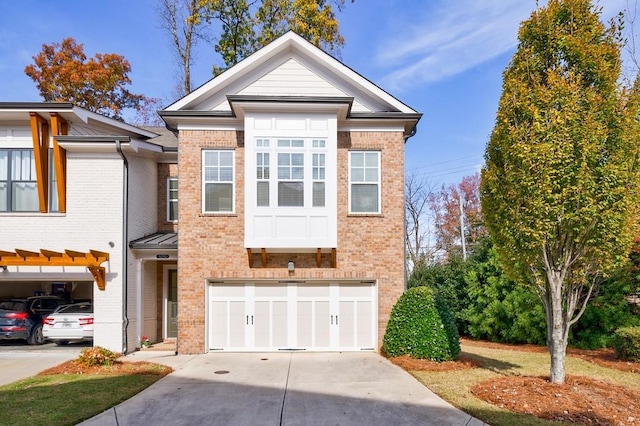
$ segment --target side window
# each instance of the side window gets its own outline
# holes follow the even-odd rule
[[[376,151],[351,151],[349,158],[349,181],[350,213],[381,213],[380,192],[380,152]]]
[[[174,177],[169,177],[167,180],[167,221],[172,222],[177,222],[178,218],[178,179]]]
[[[27,212],[34,212],[39,211],[39,202],[38,198],[35,162],[33,150],[17,150],[0,150],[0,211]]]
[[[210,213],[233,212],[234,210],[235,163],[234,158],[234,151],[228,150],[205,150],[203,153],[203,165],[202,169],[203,177],[202,187],[203,193],[202,197],[203,201],[203,212]]]

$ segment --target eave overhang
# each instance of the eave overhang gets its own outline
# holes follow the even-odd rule
[[[175,131],[184,126],[204,126],[211,124],[241,127],[245,112],[274,112],[328,112],[335,113],[340,123],[361,123],[365,125],[369,125],[374,122],[383,122],[396,125],[404,130],[405,137],[411,135],[414,131],[423,114],[415,112],[389,111],[365,112],[352,112],[353,97],[285,96],[227,95],[231,111],[200,111],[196,110],[160,111],[159,115],[165,120],[168,128]]]

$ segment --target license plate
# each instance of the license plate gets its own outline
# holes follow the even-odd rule
[[[62,327],[65,328],[71,328],[72,324],[71,326],[71,323],[62,323]]]

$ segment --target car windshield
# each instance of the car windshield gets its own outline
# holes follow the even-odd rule
[[[92,304],[73,304],[59,307],[54,313],[67,313],[65,314],[74,313],[93,313],[93,308]]]
[[[25,303],[21,301],[1,301],[0,304],[0,309],[12,311],[24,311],[25,309]]]

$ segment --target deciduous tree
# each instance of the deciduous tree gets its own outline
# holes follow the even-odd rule
[[[215,76],[291,29],[315,45],[334,55],[345,42],[339,31],[335,10],[341,10],[347,0],[199,0],[198,8],[200,12],[194,17],[194,22],[199,23],[203,21],[210,23],[216,22],[221,25],[221,31],[214,48],[221,55],[224,67],[213,67]]]
[[[408,276],[412,270],[423,268],[432,262],[437,250],[436,244],[432,239],[433,219],[430,211],[428,202],[433,192],[433,186],[429,180],[421,179],[415,174],[409,174],[405,180],[405,238],[407,255],[406,270]]]
[[[83,108],[115,118],[119,120],[124,109],[129,108],[137,108],[144,96],[131,93],[126,87],[131,83],[129,76],[131,69],[130,63],[122,56],[112,53],[103,54],[98,52],[93,58],[87,58],[82,44],[78,44],[73,38],[65,38],[62,43],[42,44],[42,51],[33,57],[35,63],[25,67],[25,73],[36,83],[41,95],[46,102],[71,102]]]
[[[476,243],[487,234],[481,214],[479,194],[480,180],[480,173],[464,177],[460,183],[441,187],[439,191],[434,191],[431,195],[429,201],[435,220],[435,235],[439,249],[446,253],[447,257],[451,257],[454,252],[458,252],[461,245],[461,216],[463,225],[464,235],[467,247],[473,248]]]
[[[622,87],[619,79],[621,68],[620,51],[622,44],[616,24],[605,26],[600,19],[600,11],[587,0],[549,0],[547,6],[537,9],[520,27],[518,48],[504,74],[503,89],[495,126],[485,153],[486,164],[482,171],[481,196],[483,216],[508,274],[519,283],[533,286],[544,304],[547,322],[547,341],[551,359],[551,382],[564,383],[566,347],[570,328],[584,312],[594,287],[614,268],[624,262],[636,230],[639,196],[639,174],[638,83],[629,88]]]
[[[200,40],[208,40],[207,31],[200,25],[199,16],[202,10],[200,7],[201,0],[159,0],[158,12],[161,26],[168,34],[179,65],[179,91],[178,96],[183,96],[191,92],[191,67],[193,63],[193,51]]]

